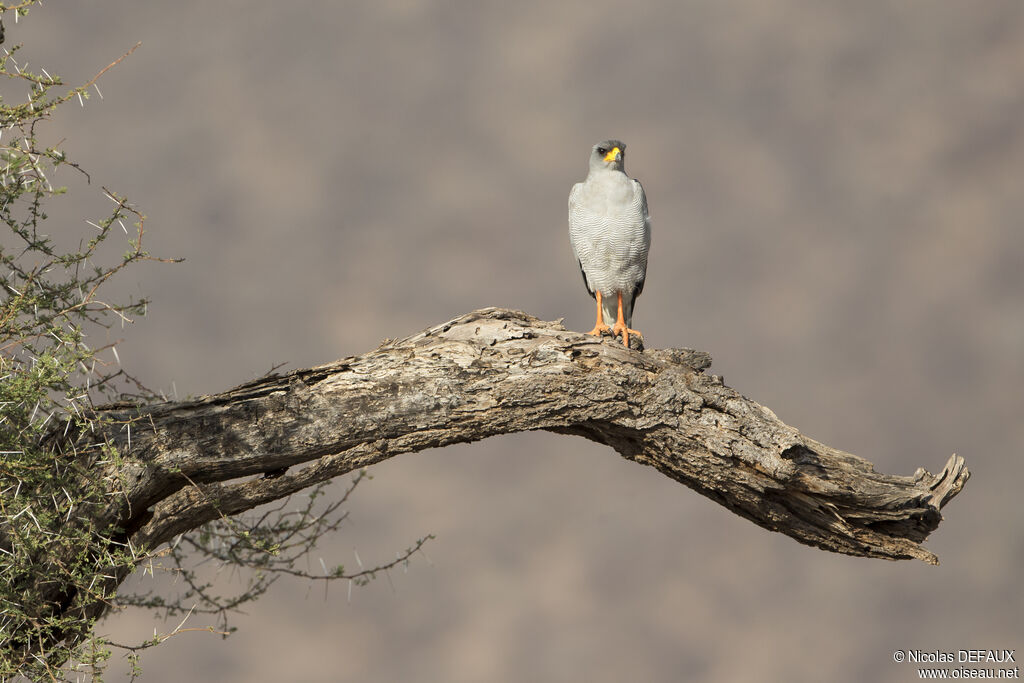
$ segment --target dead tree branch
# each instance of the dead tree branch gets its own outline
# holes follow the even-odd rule
[[[518,312],[494,308],[477,311],[399,341],[388,341],[374,351],[314,368],[259,379],[220,394],[142,408],[110,406],[104,412],[122,426],[108,438],[129,456],[115,476],[126,489],[119,523],[134,544],[152,548],[221,515],[233,515],[395,455],[520,431],[541,430],[581,436],[610,446],[627,459],[649,465],[759,525],[828,551],[868,557],[938,561],[920,545],[941,520],[940,508],[959,492],[970,475],[961,456],[952,456],[937,476],[920,469],[911,477],[879,474],[868,461],[813,441],[704,371],[710,366],[709,354],[690,350],[630,350]]]

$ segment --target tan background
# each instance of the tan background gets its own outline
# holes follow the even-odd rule
[[[406,572],[352,593],[285,582],[236,621],[242,630],[228,640],[190,632],[144,657],[145,681],[566,681],[916,681],[913,665],[893,663],[895,649],[1015,648],[1024,660],[1020,491],[1024,368],[1024,6],[1017,0],[982,2],[565,2],[135,2],[47,2],[19,25],[7,21],[7,43],[27,42],[22,58],[80,83],[140,39],[139,51],[100,82],[105,99],[66,109],[41,131],[92,172],[94,182],[123,191],[147,213],[150,251],[188,261],[138,270],[127,291],[152,295],[151,315],[123,333],[122,361],[149,384],[182,396],[226,389],[287,360],[291,369],[354,354],[481,306],[507,306],[587,330],[593,312],[568,249],[565,202],[570,185],[584,177],[589,146],[608,135],[628,142],[627,170],[646,187],[655,228],[648,281],[634,320],[651,345],[708,349],[727,382],[816,439],[867,457],[888,473],[939,468],[953,451],[966,456],[974,476],[929,544],[944,564],[890,563],[828,555],[756,528],[677,484],[588,441],[533,433],[399,458],[380,465],[350,507],[352,523],[321,549],[328,563],[383,562],[427,531],[439,536]],[[78,231],[107,208],[79,193],[56,212],[51,231]],[[152,634],[151,616],[127,614],[107,620],[101,630],[125,639]]]

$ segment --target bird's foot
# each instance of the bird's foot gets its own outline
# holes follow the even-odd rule
[[[616,323],[611,329],[612,334],[615,336],[622,335],[623,343],[628,349],[630,346],[629,338],[631,334],[639,337],[642,343],[643,336],[640,331],[629,328],[623,323]]]
[[[596,336],[602,336],[606,332],[612,332],[612,328],[607,325],[603,324],[598,324],[590,331],[586,333],[588,334]]]

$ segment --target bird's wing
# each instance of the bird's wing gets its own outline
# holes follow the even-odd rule
[[[651,235],[651,225],[646,195],[639,180],[633,179],[635,186],[635,192],[638,193],[644,222],[644,264],[643,275],[638,282],[634,290],[632,299],[635,303],[635,298],[642,293],[644,287],[646,276],[646,269],[647,253],[649,250]]]
[[[570,236],[570,242],[587,291],[592,297],[596,298],[595,292],[589,281],[578,253],[576,241],[576,233],[575,228],[578,228],[579,214],[579,206],[580,196],[583,187],[583,183],[577,183],[573,187],[570,193],[568,201]]]

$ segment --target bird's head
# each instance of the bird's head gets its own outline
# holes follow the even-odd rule
[[[624,171],[624,158],[626,146],[623,142],[613,139],[609,139],[594,145],[590,159],[590,165],[591,169],[608,169]]]

